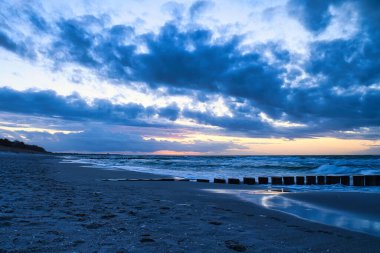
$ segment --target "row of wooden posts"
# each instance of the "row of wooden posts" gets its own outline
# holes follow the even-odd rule
[[[356,175],[352,176],[342,175],[335,175],[321,176],[285,176],[281,177],[277,176],[267,177],[258,177],[257,179],[252,177],[244,177],[242,182],[237,178],[231,178],[225,179],[219,178],[215,178],[213,182],[217,183],[226,184],[224,183],[233,184],[239,184],[241,183],[250,185],[259,184],[286,185],[330,185],[337,184],[359,186],[380,186],[380,175]],[[207,179],[196,179],[197,182],[209,183],[211,181]]]

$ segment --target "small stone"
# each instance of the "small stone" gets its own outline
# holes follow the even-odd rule
[[[103,219],[111,219],[117,216],[114,214],[107,214],[100,217]]]
[[[14,216],[0,216],[0,221],[8,221],[14,218]]]
[[[88,215],[84,213],[77,213],[79,214],[75,214],[75,216],[80,217],[84,217]]]
[[[139,242],[144,243],[154,242],[156,241],[150,238],[143,238],[139,240],[141,241]]]
[[[82,225],[88,229],[95,229],[99,228],[103,226],[103,224],[96,223],[92,223],[88,224]]]
[[[221,225],[222,223],[218,221],[210,221],[207,223],[214,225]]]
[[[12,225],[11,223],[6,221],[7,222],[0,222],[0,227],[8,227]]]
[[[246,251],[246,247],[238,242],[237,242],[233,240],[228,240],[226,241],[225,242],[225,246],[228,248],[238,252],[242,252]]]

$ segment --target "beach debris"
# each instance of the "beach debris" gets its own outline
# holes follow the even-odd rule
[[[13,220],[11,219],[15,218],[15,216],[11,216],[3,215],[4,216],[0,216],[0,221],[4,221]]]
[[[99,192],[93,192],[93,194],[92,192],[93,196],[99,196],[103,193]]]
[[[242,252],[246,251],[246,246],[243,245],[236,241],[232,240],[226,240],[225,242],[225,246],[228,248],[238,252]]]
[[[60,235],[64,233],[61,231],[54,230],[50,230],[46,232],[46,233],[54,235]]]
[[[72,242],[72,245],[75,247],[81,244],[85,243],[85,240],[81,239],[77,240],[76,240]]]
[[[182,206],[188,206],[186,207],[193,206],[191,204],[187,203],[180,203],[175,205]]]
[[[145,238],[141,238],[140,241],[142,243],[156,242],[155,241],[155,240],[151,238],[143,237]]]
[[[110,213],[108,214],[103,215],[102,214],[101,219],[111,219],[117,216],[117,215]]]
[[[88,215],[84,213],[76,213],[78,214],[73,214],[78,217],[84,217]]]
[[[103,226],[105,224],[97,223],[93,222],[95,223],[86,224],[82,225],[88,229],[97,229]]]
[[[128,253],[129,251],[125,249],[121,248],[123,249],[119,249],[115,252],[118,253]]]
[[[7,221],[5,222],[0,222],[0,227],[8,227],[12,225],[12,223]]]
[[[222,223],[218,221],[209,221],[208,223],[214,225],[218,225],[216,226],[222,225]]]

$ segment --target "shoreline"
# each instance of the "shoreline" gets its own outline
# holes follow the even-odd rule
[[[215,157],[210,161],[202,159],[195,161],[188,157],[178,158],[174,158],[170,156],[127,156],[120,156],[125,158],[122,163],[112,155],[103,157],[95,154],[88,157],[65,157],[68,161],[89,164],[101,168],[113,168],[146,173],[151,173],[163,175],[170,177],[179,177],[191,180],[202,179],[212,181],[216,178],[226,180],[230,178],[234,179],[238,179],[242,182],[244,178],[253,178],[257,183],[261,178],[262,183],[266,180],[274,187],[285,187],[291,189],[291,191],[313,190],[320,191],[337,191],[380,192],[380,176],[378,171],[374,169],[359,169],[363,167],[344,167],[343,169],[337,164],[339,159],[332,161],[332,165],[327,161],[313,161],[314,165],[304,164],[303,160],[296,160],[297,156],[286,156],[297,161],[284,160],[282,165],[274,165],[270,162],[261,169],[254,164],[266,162],[264,161],[256,161],[257,156],[250,156],[253,161],[245,160],[241,163],[235,163],[231,160],[223,161],[225,157],[221,156]],[[221,170],[216,169],[213,165],[217,163],[225,163]],[[240,164],[244,168],[248,163],[252,163],[252,170],[241,169]],[[197,166],[208,169],[193,169]],[[298,169],[293,171],[287,169],[292,167]],[[367,163],[372,164],[376,160],[372,160]],[[299,166],[304,169],[298,170]],[[194,156],[200,158],[205,156]],[[271,183],[274,179],[276,183]],[[210,167],[208,161],[212,164]],[[294,162],[296,164],[289,165]],[[334,172],[335,168],[338,172]]]
[[[228,195],[205,192],[203,189],[215,189],[215,185],[189,182],[118,182],[100,181],[105,178],[138,177],[157,177],[157,175],[126,171],[118,171],[84,167],[83,165],[60,163],[61,159],[56,157],[21,154],[17,156],[3,156],[1,166],[1,182],[3,195],[0,200],[2,211],[0,231],[0,237],[7,239],[1,242],[0,249],[41,252],[65,252],[70,251],[89,252],[131,252],[234,252],[241,250],[248,252],[377,252],[380,246],[380,239],[377,237],[302,220],[280,212],[264,208]],[[217,185],[218,189],[236,190],[236,185]],[[252,186],[239,185],[237,189],[253,189]]]

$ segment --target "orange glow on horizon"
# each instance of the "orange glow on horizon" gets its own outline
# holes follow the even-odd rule
[[[158,155],[174,155],[172,156],[179,155],[177,156],[185,155],[194,156],[198,155],[202,155],[204,153],[196,152],[183,152],[167,150],[162,150],[154,152],[151,154]]]
[[[202,141],[207,142],[229,142],[240,146],[243,148],[233,148],[219,155],[346,155],[365,154],[367,150],[369,150],[372,145],[379,145],[380,141],[356,139],[341,139],[328,137],[312,138],[302,138],[290,140],[283,138],[259,138],[239,137],[215,135],[208,135],[196,133],[188,134],[179,139],[178,137],[172,138],[155,137],[151,136],[144,138],[147,139],[154,139],[158,141],[166,141],[177,142],[185,144],[189,144]],[[154,154],[194,155],[210,155],[214,154],[212,151],[204,153],[192,152],[178,152],[165,150],[156,152]]]

